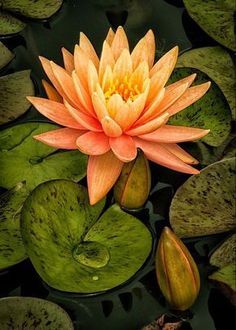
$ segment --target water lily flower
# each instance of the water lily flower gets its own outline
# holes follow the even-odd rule
[[[190,87],[195,78],[194,74],[170,85],[166,86],[168,80],[176,64],[178,53],[178,47],[174,47],[154,64],[155,48],[155,38],[151,30],[140,40],[132,51],[129,50],[128,40],[123,28],[119,27],[115,33],[110,29],[103,45],[100,60],[89,39],[81,32],[79,45],[75,46],[73,55],[63,47],[62,50],[65,69],[41,56],[40,58],[42,65],[51,83],[43,82],[48,98],[28,97],[29,100],[40,113],[56,123],[65,127],[35,136],[36,139],[53,147],[65,149],[78,149],[89,156],[87,171],[87,178],[90,201],[93,205],[106,195],[118,178],[125,162],[131,162],[137,156],[137,148],[141,149],[149,160],[177,171],[192,174],[200,173],[190,165],[198,162],[176,143],[200,139],[210,131],[203,129],[168,125],[168,119],[173,115],[186,108],[204,95],[210,86],[209,82]]]

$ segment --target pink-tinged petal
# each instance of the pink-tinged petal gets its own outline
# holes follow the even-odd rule
[[[152,142],[145,141],[139,138],[134,138],[136,146],[142,150],[147,158],[152,161],[156,163],[176,171],[184,173],[193,174],[198,174],[199,172],[198,170],[186,164],[172,153],[165,148],[160,144]]]
[[[50,85],[47,81],[43,80],[42,79],[42,83],[48,98],[48,99],[53,101],[62,103],[63,100],[61,96],[56,90],[53,86]]]
[[[82,32],[80,32],[80,40],[79,44],[81,48],[87,56],[94,64],[96,68],[98,68],[99,62],[99,60],[95,50],[92,44],[85,34]]]
[[[111,118],[109,116],[105,116],[101,121],[102,127],[105,134],[110,137],[117,137],[121,135],[122,134],[122,130],[118,124]]]
[[[107,35],[105,39],[107,43],[111,46],[113,40],[115,35],[114,30],[113,32],[112,28],[109,28],[108,34]]]
[[[77,122],[70,114],[67,109],[63,104],[53,101],[46,99],[35,97],[26,97],[40,113],[49,119],[60,125],[81,130],[85,130],[85,127]]]
[[[169,63],[171,62],[170,73],[172,72],[176,64],[178,56],[178,46],[177,46],[173,48],[160,58],[153,67],[150,72],[150,76],[152,77],[155,74],[161,69]]]
[[[91,205],[95,204],[105,196],[113,186],[117,180],[121,172],[124,163],[119,160],[113,153],[114,152],[110,151],[100,156],[90,156],[89,158],[87,172],[87,178],[89,197]]]
[[[63,47],[62,50],[64,66],[66,70],[70,75],[74,69],[74,57],[67,49]]]
[[[129,46],[127,37],[123,28],[124,27],[119,26],[116,31],[114,38],[111,45],[111,49],[115,60],[117,60],[122,52],[124,48],[129,49]]]
[[[107,103],[107,108],[110,116],[114,119],[116,119],[117,114],[119,114],[124,104],[124,102],[120,94],[113,94],[109,99]]]
[[[102,82],[103,76],[107,66],[109,65],[112,69],[115,63],[114,57],[110,46],[109,45],[106,41],[104,41],[101,55],[100,59],[99,70],[99,78],[100,82]]]
[[[133,70],[135,70],[138,66],[140,63],[144,61],[148,63],[149,58],[148,51],[148,47],[146,38],[144,37],[139,41],[133,50],[131,54],[132,61],[133,65]]]
[[[187,84],[189,88],[190,86],[193,82],[195,79],[197,75],[196,73],[190,75],[167,86],[166,85],[166,89],[169,93],[170,92],[178,87],[186,84]]]
[[[196,159],[186,152],[186,151],[176,144],[162,144],[162,146],[168,150],[170,152],[183,161],[184,163],[192,165],[195,165],[199,163]]]
[[[155,55],[156,46],[155,45],[155,38],[154,34],[152,30],[150,30],[146,33],[145,38],[147,43],[148,53],[148,60],[149,68],[151,69],[154,63]]]
[[[102,89],[105,93],[107,91],[112,83],[113,79],[113,73],[111,67],[108,65],[105,70],[104,75],[103,73],[102,84]]]
[[[92,93],[96,91],[96,87],[98,83],[98,74],[96,68],[91,60],[88,63],[88,86],[90,95],[92,95]]]
[[[79,45],[75,45],[74,52],[74,63],[76,72],[80,78],[81,81],[85,89],[89,88],[88,87],[88,84],[87,79],[88,79],[87,75],[89,58],[88,58],[86,54],[81,48]]]
[[[130,54],[128,50],[128,49],[125,48],[121,53],[114,66],[113,71],[113,76],[114,80],[117,79],[120,81],[123,81],[125,77],[129,77],[132,72],[132,62]]]
[[[81,112],[74,108],[65,100],[64,99],[64,103],[68,111],[75,120],[83,126],[86,130],[90,130],[96,132],[101,132],[102,130],[102,128],[98,120],[97,120],[89,115],[87,115]]]
[[[149,133],[155,130],[163,125],[167,122],[169,118],[169,114],[168,113],[164,113],[158,117],[142,125],[132,128],[128,131],[125,133],[131,136],[137,136]]]
[[[186,127],[167,125],[165,125],[156,130],[155,131],[148,134],[140,135],[139,137],[145,140],[154,142],[163,143],[178,143],[190,141],[194,141],[203,137],[208,134],[210,130],[206,130],[198,128]]]
[[[140,63],[131,75],[129,81],[131,85],[137,85],[141,90],[141,86],[142,86],[144,81],[148,78],[149,78],[149,69],[148,65],[146,61],[144,61]]]
[[[123,134],[119,137],[115,138],[109,138],[110,146],[113,152],[117,158],[124,162],[128,162],[131,161],[136,158],[137,154],[137,149],[134,142],[132,137]]]
[[[74,149],[78,149],[76,142],[79,136],[80,136],[86,132],[75,129],[67,128],[62,128],[60,129],[59,129],[47,132],[34,136],[35,139],[46,144],[55,148],[72,150]]]
[[[108,116],[108,112],[106,107],[104,103],[96,92],[95,91],[92,95],[92,100],[94,108],[95,111],[97,116],[100,121],[106,116]]]
[[[206,82],[206,83],[188,88],[183,94],[173,105],[166,109],[171,116],[181,111],[192,104],[198,100],[207,92],[210,87],[211,83],[210,82]]]
[[[110,150],[109,139],[102,131],[101,133],[95,132],[88,132],[78,137],[78,138],[76,142],[78,149],[82,152],[86,154],[95,156],[104,154]]]

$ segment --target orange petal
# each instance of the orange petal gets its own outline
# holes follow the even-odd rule
[[[148,122],[143,125],[138,126],[130,129],[130,130],[125,133],[132,136],[137,136],[149,133],[155,130],[164,124],[168,121],[169,115],[168,113],[164,113],[158,117]]]
[[[113,32],[112,28],[109,28],[108,34],[107,35],[105,39],[107,43],[111,46],[113,40],[115,35],[114,30]]]
[[[100,133],[96,132],[88,132],[78,137],[78,138],[76,142],[78,149],[82,152],[86,154],[95,156],[104,154],[110,150],[109,140],[107,136],[102,132]]]
[[[91,96],[92,94],[92,93],[96,91],[96,87],[98,82],[98,74],[96,68],[91,60],[89,60],[88,65],[88,86],[90,94]]]
[[[155,55],[156,46],[155,45],[155,38],[154,34],[152,30],[150,30],[146,33],[145,38],[147,43],[148,53],[148,60],[149,68],[151,69],[154,63]]]
[[[100,121],[106,116],[108,116],[108,112],[106,107],[99,96],[95,91],[92,96],[92,100],[94,108],[95,111],[97,116]]]
[[[53,101],[46,99],[35,97],[26,97],[40,113],[49,119],[60,125],[81,130],[85,130],[85,127],[78,123],[70,114],[67,109],[63,104]]]
[[[210,130],[206,130],[197,128],[186,127],[167,125],[165,125],[156,130],[155,131],[148,134],[140,135],[140,138],[149,141],[161,143],[177,143],[190,141],[194,141],[201,138],[209,133]]]
[[[188,85],[189,88],[191,84],[192,84],[195,79],[197,75],[196,73],[190,75],[167,86],[166,85],[166,89],[169,93],[170,92],[180,86],[185,84],[189,84]]]
[[[62,103],[63,100],[61,96],[56,90],[53,86],[50,85],[47,81],[43,80],[42,79],[42,83],[48,98],[48,99],[53,101]]]
[[[70,149],[68,150],[74,149],[78,149],[76,142],[77,138],[86,132],[75,129],[67,128],[62,128],[60,129],[59,129],[47,132],[34,136],[35,139],[55,148],[64,149]]]
[[[66,70],[70,75],[74,69],[74,57],[67,49],[63,47],[62,50],[64,66]]]
[[[149,69],[148,65],[146,61],[144,61],[140,63],[131,75],[129,81],[131,85],[131,86],[137,84],[140,89],[144,81],[148,78],[149,78]]]
[[[75,44],[74,55],[74,63],[76,72],[80,78],[81,81],[85,89],[89,88],[88,87],[88,84],[87,79],[88,79],[87,75],[89,58],[87,57],[86,53],[82,50],[80,46],[76,45]]]
[[[170,72],[170,74],[173,70],[176,64],[178,56],[178,46],[177,46],[173,48],[160,58],[153,67],[150,72],[150,75],[151,77],[161,69],[168,64],[171,63]]]
[[[167,110],[171,116],[181,111],[195,102],[203,96],[208,90],[210,88],[211,82],[206,82],[206,83],[188,88],[182,96],[170,107]]]
[[[111,118],[109,116],[105,116],[101,121],[102,127],[105,134],[110,137],[117,137],[121,135],[122,134],[122,130],[118,124]]]
[[[120,55],[115,64],[113,70],[113,80],[118,79],[119,81],[123,81],[125,77],[129,77],[132,72],[132,62],[130,54],[128,50],[129,49],[123,49],[123,50]]]
[[[109,99],[107,103],[107,108],[110,116],[114,119],[122,112],[122,108],[124,104],[124,102],[120,94],[113,94]]]
[[[136,69],[136,68],[140,63],[144,61],[148,63],[149,59],[148,51],[149,53],[147,41],[145,37],[139,41],[133,50],[131,54],[132,61],[133,65],[133,70]]]
[[[85,34],[82,32],[80,32],[80,42],[79,44],[81,48],[87,56],[94,64],[97,69],[99,65],[99,60],[95,50],[92,44]]]
[[[104,41],[101,55],[100,59],[99,70],[99,78],[100,82],[102,82],[103,76],[107,66],[108,64],[112,69],[115,63],[114,57],[110,46],[109,45],[106,41]]]
[[[144,153],[148,159],[156,163],[169,168],[176,171],[184,173],[193,174],[198,174],[199,172],[198,170],[186,164],[180,159],[170,152],[160,144],[152,142],[145,141],[139,138],[134,138],[136,146],[137,147],[143,150]]]
[[[103,75],[102,82],[102,89],[105,93],[107,91],[112,83],[113,79],[113,75],[111,67],[108,64]]]
[[[129,136],[123,134],[119,137],[115,138],[109,138],[110,146],[112,150],[116,157],[120,159],[121,161],[126,162],[132,161],[135,157],[136,158],[137,153],[137,149],[132,138]]]
[[[114,185],[120,174],[123,166],[123,162],[122,162],[114,155],[112,151],[107,152],[107,153],[100,156],[90,156],[89,158],[87,171],[88,193],[89,191],[90,204],[92,205],[96,203],[104,197]]]
[[[186,152],[186,151],[176,144],[162,144],[162,146],[168,150],[170,152],[183,161],[184,163],[194,165],[200,163],[196,159]]]
[[[114,38],[111,45],[111,49],[115,60],[117,60],[124,48],[130,49],[129,48],[129,46],[127,37],[123,28],[124,27],[119,26],[116,31]]]
[[[71,106],[68,102],[64,100],[64,103],[65,105],[72,117],[86,129],[89,130],[96,132],[101,132],[102,130],[102,128],[99,122],[94,118],[89,115],[83,114],[85,113],[80,112],[76,109]]]

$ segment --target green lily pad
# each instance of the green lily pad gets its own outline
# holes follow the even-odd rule
[[[235,67],[232,59],[228,52],[221,47],[205,47],[188,51],[183,54],[178,58],[177,67],[186,67],[198,69],[208,75],[218,86],[221,90],[225,96],[230,106],[232,113],[233,118],[236,119],[236,105],[235,94],[236,86]]]
[[[66,179],[71,179],[77,181],[83,178],[86,174],[87,156],[77,150],[56,152],[57,149],[48,146],[34,139],[33,136],[38,134],[58,128],[58,126],[47,123],[27,123],[23,124],[19,124],[1,131],[0,136],[0,186],[9,189],[16,185],[19,181],[26,181],[27,189],[31,190],[39,184],[48,180],[61,178]]]
[[[170,222],[173,229],[179,237],[192,237],[208,235],[229,231],[235,228],[235,181],[234,179],[236,171],[235,166],[235,157],[217,162],[203,169],[199,175],[191,176],[177,191],[172,201],[170,209]]]
[[[39,0],[35,1],[29,0],[2,0],[2,5],[3,9],[9,11],[13,13],[20,14],[24,16],[36,19],[45,19],[49,18],[59,10],[63,2],[63,0]]]
[[[222,243],[215,250],[211,255],[209,260],[211,265],[221,268],[227,265],[236,261],[236,234],[233,234]]]
[[[52,330],[73,330],[74,328],[71,320],[68,315],[61,307],[56,304],[49,301],[37,298],[29,297],[9,297],[5,298],[0,298],[0,327],[2,330],[15,329],[25,329],[29,330],[33,329]]]
[[[0,106],[0,124],[4,124],[17,118],[26,112],[31,106],[29,102],[25,96],[34,95],[34,85],[30,77],[30,70],[24,70],[26,71],[21,71],[1,77],[0,78],[0,97],[1,101]]]
[[[0,35],[9,35],[18,33],[24,29],[26,25],[18,19],[14,17],[7,13],[0,11]]]
[[[20,231],[20,212],[23,204],[25,200],[28,195],[28,192],[25,188],[24,183],[19,183],[18,185],[0,196],[0,269],[3,269],[19,263],[27,257],[26,254]]]
[[[210,275],[208,279],[215,281],[224,294],[230,299],[233,304],[236,304],[236,265],[235,263],[231,263]]]
[[[85,293],[99,292],[113,288],[125,282],[139,270],[149,255],[152,245],[152,237],[146,226],[137,219],[121,210],[117,204],[112,206],[99,218],[101,212],[104,206],[104,200],[91,207],[89,203],[87,189],[71,181],[61,180],[56,180],[44,183],[37,187],[27,199],[22,210],[21,219],[23,240],[28,254],[36,270],[45,282],[52,287],[63,291]]]
[[[189,107],[171,117],[169,121],[170,125],[184,126],[197,127],[212,130],[201,140],[208,144],[215,147],[221,145],[228,136],[231,129],[231,111],[227,103],[223,94],[217,85],[212,81],[212,85],[207,93],[199,100]],[[180,68],[175,70],[171,77],[170,82],[174,82],[195,72],[197,72],[197,78],[194,84],[200,84],[210,80],[203,72],[187,68]]]
[[[236,43],[234,29],[234,22],[235,2],[231,0],[223,0],[219,1],[207,0],[184,0],[185,6],[189,14],[196,23],[209,35],[215,40],[224,46],[233,50],[236,50]]]
[[[0,43],[0,70],[4,67],[14,58],[14,54],[1,42]]]

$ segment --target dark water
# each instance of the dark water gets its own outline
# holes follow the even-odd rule
[[[157,38],[157,57],[175,45],[179,45],[181,52],[191,48],[215,44],[191,19],[183,8],[181,0],[147,0],[143,1],[95,0],[85,1],[67,0],[61,10],[48,22],[42,22],[28,21],[27,27],[20,35],[2,40],[6,45],[16,53],[16,57],[2,73],[5,74],[24,69],[32,69],[32,75],[36,85],[37,94],[42,94],[40,82],[44,75],[38,60],[38,55],[42,55],[62,65],[62,59],[60,52],[62,45],[71,51],[78,40],[80,31],[84,32],[91,40],[99,53],[105,35],[110,26],[124,25],[132,46],[146,33],[148,29],[152,28]],[[34,270],[30,262],[26,261],[10,269],[0,275],[0,296],[11,296],[16,295],[42,297],[57,302],[68,311],[74,323],[76,329],[87,330],[135,330],[140,328],[168,310],[163,297],[157,286],[153,264],[153,257],[155,249],[155,242],[153,248],[153,252],[144,266],[128,283],[108,293],[95,296],[81,296],[61,293],[47,287],[40,279]],[[208,254],[226,235],[218,235],[210,237],[185,241],[198,264],[201,274],[201,289],[199,297],[187,317],[191,328],[195,330],[234,329],[234,308],[223,295],[209,284],[206,279],[211,270],[208,264]],[[164,169],[156,165],[152,165],[152,171],[153,191],[143,211],[134,214],[153,229],[157,238],[160,234],[162,228],[168,224],[168,209],[175,190],[186,180],[187,176]],[[17,121],[27,121],[35,119],[44,119],[32,109]]]

